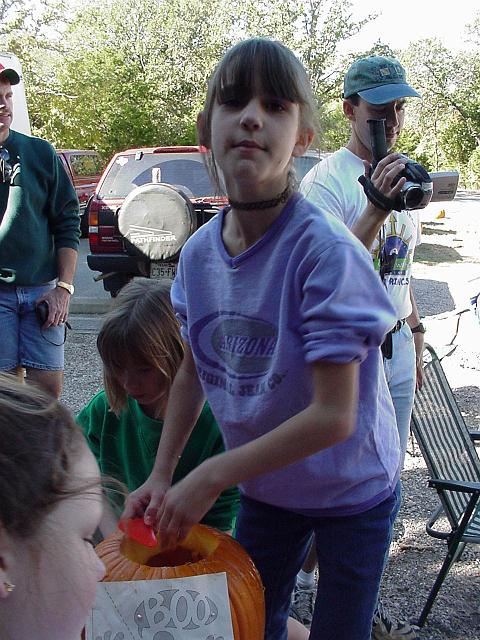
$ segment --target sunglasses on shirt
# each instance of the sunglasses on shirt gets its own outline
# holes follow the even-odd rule
[[[5,183],[10,182],[13,173],[13,169],[10,163],[10,155],[8,151],[5,147],[0,146],[0,182]]]

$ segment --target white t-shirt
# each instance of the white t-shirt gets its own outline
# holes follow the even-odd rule
[[[300,186],[301,193],[323,211],[329,212],[344,222],[350,230],[363,213],[367,205],[367,198],[357,178],[365,173],[364,165],[361,159],[343,146],[334,153],[314,166],[304,178]],[[384,277],[384,282],[399,319],[407,318],[412,312],[409,287],[415,247],[421,242],[421,233],[418,210],[397,212],[393,210],[385,222],[380,233],[371,250],[376,269],[379,270],[379,254],[381,249],[384,258],[389,264]]]

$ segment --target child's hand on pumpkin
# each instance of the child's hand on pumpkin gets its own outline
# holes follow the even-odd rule
[[[122,515],[122,519],[127,519],[143,517],[146,525],[155,527],[158,519],[158,510],[171,483],[161,480],[155,476],[150,475],[146,482],[137,489],[128,495]]]
[[[162,545],[173,546],[186,537],[192,526],[198,523],[211,508],[224,488],[217,486],[209,472],[214,467],[210,463],[213,458],[203,462],[200,466],[193,470],[184,478],[168,489],[158,511],[157,530],[162,541]]]

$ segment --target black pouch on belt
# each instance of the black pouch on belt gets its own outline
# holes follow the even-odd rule
[[[384,341],[381,346],[381,350],[384,358],[389,359],[393,358],[392,357],[393,351],[393,346],[392,331],[389,331],[386,335]]]

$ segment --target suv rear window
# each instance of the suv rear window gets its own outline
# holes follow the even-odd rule
[[[136,155],[130,154],[122,154],[117,157],[100,188],[98,198],[124,198],[136,187],[152,182],[152,169],[158,169],[160,174],[155,181],[180,186],[189,197],[204,197],[216,195],[217,190],[212,184],[200,153],[196,154],[189,153],[183,154],[158,154],[142,152]]]
[[[70,161],[73,173],[77,176],[83,177],[84,176],[91,176],[100,175],[102,171],[103,165],[102,161],[97,154],[70,154]]]
[[[98,198],[124,198],[137,187],[155,181],[183,187],[183,191],[190,197],[209,197],[220,195],[210,179],[202,157],[200,153],[150,153],[140,152],[136,154],[120,154],[110,168],[101,186],[98,194]],[[293,159],[297,178],[299,182],[314,165],[322,159],[322,154],[310,152],[304,156]],[[153,169],[158,169],[160,174],[154,181],[151,174]]]

